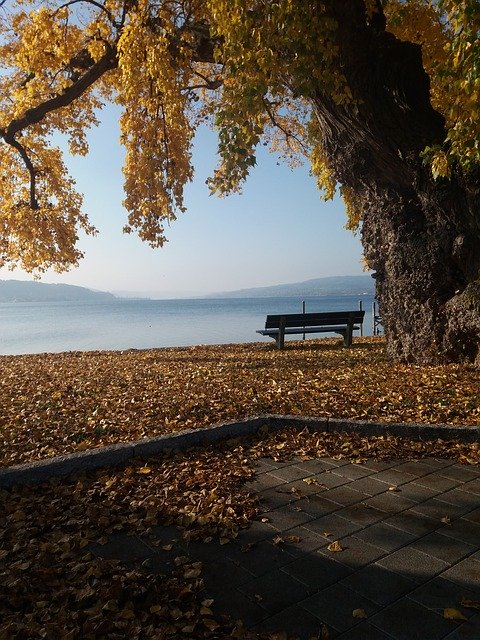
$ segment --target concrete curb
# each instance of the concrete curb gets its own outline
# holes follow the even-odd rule
[[[310,417],[273,415],[265,415],[234,422],[224,422],[200,429],[188,429],[180,432],[134,442],[117,444],[15,466],[0,468],[0,488],[9,488],[15,486],[32,485],[77,472],[121,464],[133,458],[142,458],[172,451],[180,451],[228,440],[257,434],[260,428],[265,426],[273,430],[280,430],[287,427],[304,428],[314,431],[331,433],[350,432],[365,436],[390,435],[424,441],[441,439],[446,441],[453,440],[465,443],[480,442],[480,427],[475,426],[469,427],[459,426],[398,423],[381,423],[365,421]]]

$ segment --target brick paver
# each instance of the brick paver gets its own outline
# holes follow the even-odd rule
[[[226,545],[183,541],[174,527],[157,527],[160,538],[172,540],[172,550],[166,551],[150,545],[140,537],[115,534],[106,545],[97,545],[90,550],[100,556],[120,559],[128,564],[141,563],[151,570],[165,570],[181,552],[204,563],[205,595],[214,599],[214,612],[243,620],[246,627],[262,632],[284,631],[302,640],[328,633],[328,638],[342,640],[480,640],[480,614],[478,609],[461,606],[464,601],[480,601],[480,473],[476,468],[429,458],[418,462],[372,461],[361,464],[329,459],[280,462],[260,460],[249,489],[259,495],[261,513],[249,528],[240,532],[238,539]],[[449,620],[443,616],[444,608],[455,608],[462,612],[466,620]],[[337,540],[343,550],[338,552],[329,551],[328,544]]]

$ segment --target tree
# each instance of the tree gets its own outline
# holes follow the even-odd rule
[[[218,129],[220,163],[210,181],[211,190],[221,195],[238,190],[255,162],[255,147],[265,140],[292,162],[306,156],[327,198],[338,188],[347,206],[349,228],[361,232],[366,262],[373,269],[389,351],[397,359],[417,362],[480,361],[480,217],[479,213],[480,121],[480,0],[181,0],[69,0],[65,2],[20,0],[14,5],[3,4],[0,53],[2,62],[0,115],[1,159],[0,190],[0,263],[38,272],[52,266],[61,272],[82,258],[76,246],[79,230],[95,233],[81,207],[82,201],[51,138],[54,131],[67,136],[71,153],[87,154],[86,130],[97,123],[97,112],[109,100],[122,106],[121,141],[126,147],[124,204],[128,212],[127,233],[134,231],[155,248],[165,241],[163,225],[183,210],[183,188],[193,175],[189,152],[198,125],[207,120]]]

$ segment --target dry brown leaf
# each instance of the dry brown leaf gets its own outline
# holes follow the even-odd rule
[[[451,525],[451,519],[447,516],[445,516],[441,518],[441,522],[448,525]]]
[[[358,608],[353,610],[352,615],[354,618],[363,619],[368,617],[364,609],[360,608]]]
[[[443,617],[446,619],[461,621],[466,621],[467,619],[462,612],[457,609],[453,608],[445,608],[444,610]]]
[[[397,485],[393,485],[388,487],[388,491],[393,492],[399,492],[400,490],[398,486]]]
[[[460,600],[460,604],[462,607],[480,610],[480,601],[462,598],[461,602]]]
[[[338,552],[342,552],[344,550],[339,541],[334,541],[328,545],[327,548],[330,552],[334,552],[334,553]]]

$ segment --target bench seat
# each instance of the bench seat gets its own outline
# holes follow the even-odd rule
[[[279,349],[283,349],[285,335],[323,333],[336,333],[342,335],[344,339],[344,345],[348,347],[352,345],[352,332],[360,329],[363,323],[364,315],[365,311],[354,311],[328,312],[317,313],[293,314],[267,315],[265,328],[256,332],[262,335],[272,337],[276,342]]]

